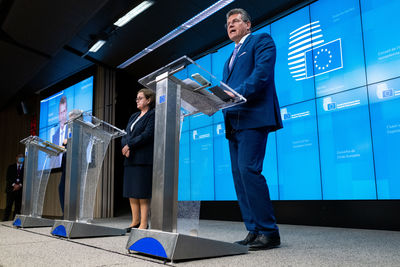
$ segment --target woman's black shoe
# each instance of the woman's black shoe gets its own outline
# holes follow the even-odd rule
[[[141,225],[140,224],[139,222],[138,224],[133,226],[134,227],[130,227],[126,228],[126,233],[130,233],[132,228],[137,228]]]

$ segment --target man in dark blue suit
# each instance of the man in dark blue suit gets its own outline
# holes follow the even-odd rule
[[[64,141],[67,137],[67,123],[66,125],[67,119],[67,99],[65,95],[61,97],[59,104],[59,126],[56,131],[52,137],[52,143],[59,146],[63,146]],[[53,168],[57,168],[61,167],[62,160],[62,156],[61,154],[53,160],[51,164],[52,169]]]
[[[227,13],[227,32],[230,39],[235,42],[235,49],[225,65],[223,72],[223,81],[247,99],[247,103],[223,110],[226,130],[226,136],[229,141],[229,145],[233,177],[237,196],[244,222],[249,233],[245,239],[236,243],[248,246],[250,250],[269,249],[280,245],[280,239],[279,230],[277,226],[267,184],[265,178],[261,173],[265,154],[268,134],[282,128],[282,124],[279,105],[276,93],[274,79],[274,68],[276,56],[275,45],[271,37],[267,34],[252,35],[250,17],[244,9],[233,9]]]
[[[6,202],[6,207],[3,219],[3,221],[8,221],[9,217],[11,214],[13,203],[14,207],[13,219],[15,215],[20,213],[22,201],[22,191],[24,171],[24,158],[23,154],[18,154],[16,157],[16,163],[8,166],[6,177],[6,195],[7,193]]]

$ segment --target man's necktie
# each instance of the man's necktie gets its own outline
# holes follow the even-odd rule
[[[17,178],[20,178],[21,174],[21,165],[18,165],[17,168]]]
[[[242,44],[240,42],[239,44],[235,46],[231,59],[229,65],[229,70],[231,70],[233,65],[233,63],[238,52]]]

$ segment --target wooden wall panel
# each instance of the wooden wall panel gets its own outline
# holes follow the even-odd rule
[[[29,135],[30,123],[33,115],[38,114],[38,106],[36,103],[31,107],[30,114],[18,114],[18,110],[20,102],[14,101],[7,106],[4,110],[0,111],[0,187],[0,209],[5,209],[6,201],[6,195],[5,190],[6,180],[5,178],[8,166],[16,161],[16,155],[19,153],[24,153],[25,146],[18,142]],[[32,102],[39,103],[38,98],[35,96]]]
[[[115,141],[111,141],[104,159],[96,195],[94,214],[94,218],[113,217],[114,213],[113,207],[114,205],[114,169]],[[102,67],[98,67],[97,70],[95,83],[96,85],[94,107],[94,115],[98,118],[103,120],[115,126],[115,93],[116,77],[115,72]]]

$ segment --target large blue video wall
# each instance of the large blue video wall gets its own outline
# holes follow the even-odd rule
[[[400,199],[400,169],[397,165],[400,160],[400,53],[400,35],[396,34],[399,27],[400,0],[351,0],[345,1],[319,0],[285,17],[257,30],[255,34],[262,32],[269,33],[275,41],[277,52],[275,74],[276,86],[281,109],[284,128],[269,135],[263,172],[273,200],[344,200],[367,199]],[[182,127],[180,151],[179,200],[237,200],[231,174],[228,144],[226,139],[222,113],[218,112],[215,116],[196,115],[185,118]],[[235,47],[232,43],[196,61],[218,78],[222,79],[222,68]]]
[[[93,93],[94,77],[91,76],[59,92],[44,99],[40,103],[39,137],[43,139],[51,142],[57,145],[62,145],[64,138],[67,138],[67,128],[65,125],[61,131],[61,120],[65,121],[68,120],[68,114],[71,110],[76,109],[91,113],[93,108]],[[61,167],[61,154],[54,162],[50,163],[51,162],[44,163],[44,154],[39,154],[39,166],[46,166],[43,168],[56,168]]]

